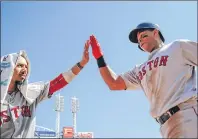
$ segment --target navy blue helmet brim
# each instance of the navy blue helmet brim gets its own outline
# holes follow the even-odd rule
[[[138,43],[137,36],[137,34],[139,29],[136,29],[132,30],[129,34],[129,40],[133,43]]]

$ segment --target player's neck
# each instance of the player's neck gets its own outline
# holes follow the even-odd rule
[[[163,47],[164,44],[161,40],[151,51],[151,53],[155,50],[159,48]]]
[[[16,91],[16,82],[12,80],[11,81],[8,88],[8,93],[12,93],[12,92]]]
[[[164,46],[164,43],[161,41],[159,44],[158,48],[160,48]]]

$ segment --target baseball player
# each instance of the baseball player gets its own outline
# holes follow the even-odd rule
[[[52,80],[48,82],[39,82],[27,84],[28,75],[30,72],[30,64],[27,56],[24,50],[19,52],[21,53],[16,53],[10,54],[6,56],[1,57],[1,99],[0,128],[1,138],[33,138],[35,129],[35,112],[38,104],[45,99],[50,98],[55,92],[69,84],[72,80],[81,70],[87,63],[89,60],[88,50],[89,44],[89,40],[85,43],[84,50],[82,60],[76,64],[69,70],[60,74],[59,76]]]
[[[139,48],[143,51],[149,53],[148,60],[141,64],[134,66],[131,70],[124,73],[120,75],[116,75],[107,64],[104,59],[102,50],[99,43],[94,35],[90,36],[90,41],[92,48],[92,53],[96,60],[99,68],[100,73],[103,79],[108,86],[110,90],[129,90],[142,89],[149,101],[150,105],[150,113],[153,118],[160,124],[160,128],[161,134],[163,138],[197,138],[197,115],[198,117],[197,108],[197,97],[196,76],[196,72],[195,68],[197,65],[197,42],[192,42],[194,41],[179,39],[181,40],[176,40],[168,44],[164,44],[165,40],[157,24],[149,23],[150,22],[145,22],[140,24],[134,29],[130,32],[129,36],[129,40],[134,43],[137,43]]]

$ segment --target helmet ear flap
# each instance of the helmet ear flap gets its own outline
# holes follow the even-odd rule
[[[143,51],[144,51],[140,46],[139,44],[138,47],[138,48]]]
[[[161,37],[162,42],[165,42],[165,40],[161,32],[159,30],[160,39]]]

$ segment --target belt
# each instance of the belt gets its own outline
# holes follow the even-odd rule
[[[180,110],[181,109],[177,106],[174,107],[170,109],[165,113],[160,116],[159,118],[155,118],[157,122],[161,124],[161,125],[165,123],[170,117]]]

